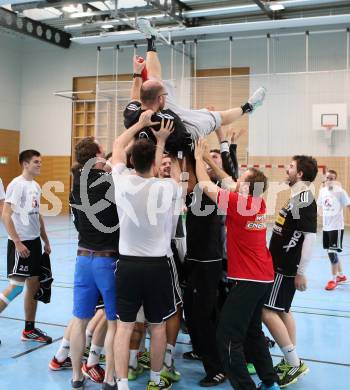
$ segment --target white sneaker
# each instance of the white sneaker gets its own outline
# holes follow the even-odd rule
[[[137,18],[136,26],[139,31],[144,34],[146,38],[150,39],[152,37],[150,36],[155,36],[157,38],[159,34],[158,34],[157,30],[152,27],[149,19],[140,17],[141,18]]]
[[[248,102],[252,107],[252,112],[258,107],[262,105],[267,91],[265,87],[259,87],[248,100]]]

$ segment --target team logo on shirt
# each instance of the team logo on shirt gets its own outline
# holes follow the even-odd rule
[[[294,231],[294,233],[289,242],[288,245],[283,246],[284,250],[285,248],[287,253],[291,248],[297,247],[295,246],[298,244],[299,240],[303,235],[303,233],[299,231]]]
[[[255,218],[255,221],[247,221],[246,226],[247,229],[256,231],[257,230],[262,230],[266,229],[266,215],[264,214],[257,214]]]

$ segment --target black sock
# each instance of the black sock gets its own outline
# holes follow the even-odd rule
[[[25,321],[25,331],[30,331],[34,330],[35,326],[35,322],[33,321]]]
[[[253,111],[253,106],[248,102],[246,103],[245,104],[241,106],[241,108],[243,112],[243,114],[248,113]]]
[[[147,51],[152,51],[156,52],[157,51],[155,45],[155,43],[156,37],[152,35],[151,38],[147,38]]]

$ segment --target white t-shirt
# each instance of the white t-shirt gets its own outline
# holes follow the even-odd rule
[[[17,233],[21,241],[32,240],[40,236],[40,230],[39,213],[41,190],[39,184],[33,180],[26,180],[22,175],[13,179],[8,186],[6,192],[5,202],[11,204],[13,212],[12,215],[12,219]]]
[[[317,202],[317,206],[322,207],[323,215],[323,230],[326,231],[339,230],[344,229],[344,215],[343,211],[344,207],[350,205],[350,199],[346,191],[339,186],[334,186],[331,190],[326,186],[320,189],[319,196]]]
[[[169,255],[171,236],[174,229],[173,225],[175,222],[174,214],[179,214],[181,196],[181,192],[176,182],[172,179],[144,178],[134,174],[126,168],[125,164],[119,163],[114,166],[112,171],[115,188],[115,195],[120,227],[119,250],[121,255],[152,257],[160,257]]]
[[[5,199],[5,193],[3,183],[0,177],[0,201]]]

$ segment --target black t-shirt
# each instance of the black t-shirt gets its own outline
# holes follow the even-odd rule
[[[180,117],[171,110],[165,109],[153,114],[152,119],[153,122],[160,122],[163,120],[172,120],[174,123],[174,129],[171,135],[167,139],[165,147],[166,151],[176,156],[178,151],[181,151],[185,154],[189,154],[193,149],[193,143],[192,139]],[[140,116],[145,110],[141,108],[141,103],[138,101],[131,101],[124,110],[124,124],[127,129],[138,122]],[[147,138],[153,140],[156,144],[156,140],[150,128],[144,128],[138,133],[137,138]],[[155,126],[152,126],[155,131],[159,130],[160,124]]]
[[[204,261],[223,259],[223,229],[225,216],[218,215],[218,210],[216,204],[208,197],[203,192],[201,196],[197,191],[187,196],[186,201],[187,208],[186,227],[187,234],[186,238],[187,244],[187,258]],[[205,207],[210,208],[210,212],[203,216],[198,213],[204,213]]]
[[[113,178],[111,174],[99,169],[91,169],[87,176],[87,181],[84,176],[84,170],[80,170],[74,173],[73,178],[73,188],[70,194],[70,202],[74,218],[74,223],[79,235],[79,247],[95,251],[110,250],[118,253],[119,235],[119,230],[118,225],[119,221],[115,203]],[[83,185],[79,182],[82,176]]]
[[[282,207],[276,220],[274,225],[269,247],[273,260],[275,272],[288,276],[295,276],[300,261],[304,236],[303,232],[308,233],[316,233],[317,229],[317,206],[312,192],[308,190],[295,195]]]

